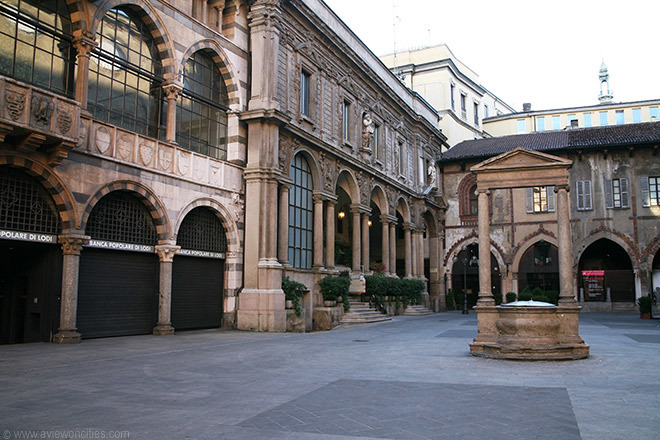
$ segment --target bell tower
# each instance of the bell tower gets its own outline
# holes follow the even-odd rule
[[[600,68],[599,73],[600,87],[599,102],[602,104],[607,104],[612,102],[613,95],[609,87],[609,75],[607,67],[603,61]]]

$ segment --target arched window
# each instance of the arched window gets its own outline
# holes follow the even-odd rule
[[[290,167],[290,176],[294,183],[289,193],[289,232],[288,259],[294,268],[311,268],[312,264],[313,236],[313,205],[312,194],[313,182],[310,168],[308,162],[301,154],[296,154]]]
[[[469,196],[469,202],[468,215],[477,215],[478,213],[478,196],[476,192],[477,188],[477,185],[473,185],[470,189],[468,194]]]
[[[41,87],[62,95],[74,97],[74,78],[75,50],[71,44],[71,22],[65,0],[38,1],[34,0],[15,0],[0,2],[0,74]]]
[[[105,240],[123,243],[131,243],[147,245],[154,245],[157,240],[157,232],[152,218],[147,208],[136,197],[125,191],[115,191],[105,196],[96,204],[90,214],[85,231],[87,235],[98,240]]]
[[[228,94],[220,71],[210,56],[205,51],[198,51],[189,58],[185,65],[183,73],[184,88],[177,104],[177,141],[181,147],[222,160],[226,159]]]
[[[93,52],[90,60],[89,77],[88,109],[94,117],[142,134],[154,137],[164,136],[165,131],[161,124],[163,118],[162,68],[155,42],[145,24],[128,9],[116,8],[107,12],[99,26],[96,38],[99,45]]]
[[[227,243],[225,230],[219,218],[209,209],[205,207],[199,207],[192,210],[184,219],[181,224],[177,237],[177,244],[184,249],[223,253],[227,252]]]

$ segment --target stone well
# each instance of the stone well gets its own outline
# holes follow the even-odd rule
[[[479,333],[470,347],[471,354],[475,356],[498,359],[519,360],[574,360],[588,358],[590,349],[578,335],[579,324],[578,319],[580,307],[568,307],[533,301],[519,301],[501,306],[485,306],[477,307],[479,326]]]

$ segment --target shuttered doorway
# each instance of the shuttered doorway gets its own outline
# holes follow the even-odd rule
[[[222,319],[223,279],[224,259],[199,258],[187,256],[176,256],[174,260],[171,311],[171,318],[172,326],[178,330],[221,327]]]

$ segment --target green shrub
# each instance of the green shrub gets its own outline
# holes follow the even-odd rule
[[[639,308],[640,313],[652,313],[652,298],[649,296],[643,296],[645,297],[640,297],[637,302],[638,302]]]
[[[521,301],[528,301],[532,299],[532,296],[531,292],[523,290],[518,296],[518,300]]]
[[[500,305],[502,304],[503,296],[501,292],[494,292],[493,295],[495,302],[496,305]]]
[[[542,295],[544,295],[544,291],[540,287],[536,287],[531,291],[532,295],[532,297]]]
[[[346,300],[345,303],[348,303],[348,292],[350,284],[350,279],[345,277],[336,277],[328,276],[318,281],[320,288],[320,293],[322,294],[324,301],[336,301],[339,296]]]
[[[389,302],[395,301],[396,304],[413,304],[421,302],[421,294],[424,289],[424,282],[417,280],[410,280],[394,278],[390,278],[381,276],[365,276],[366,286],[366,293],[369,297],[374,296],[382,303],[384,302],[384,297],[387,296]]]
[[[449,289],[446,294],[445,296],[446,302],[446,308],[449,309],[454,309],[455,307],[455,301],[453,289]]]
[[[301,307],[300,300],[305,294],[308,290],[306,286],[299,282],[292,280],[287,276],[285,276],[282,282],[282,289],[284,292],[286,300],[291,300],[293,304],[296,316],[301,316]]]
[[[548,302],[553,304],[558,305],[559,295],[559,291],[545,291],[544,294],[548,299],[547,303]]]
[[[457,308],[462,310],[462,308],[464,304],[465,296],[463,292],[460,292],[455,294],[456,298],[456,304]]]
[[[510,292],[506,293],[506,299],[507,303],[514,302],[517,300],[517,296],[515,292]]]
[[[548,303],[549,301],[548,297],[542,294],[537,294],[539,295],[534,295],[532,296],[532,300],[541,302],[545,302]]]
[[[526,285],[522,291],[521,291],[519,295],[523,293],[531,293],[532,289],[530,285]]]

